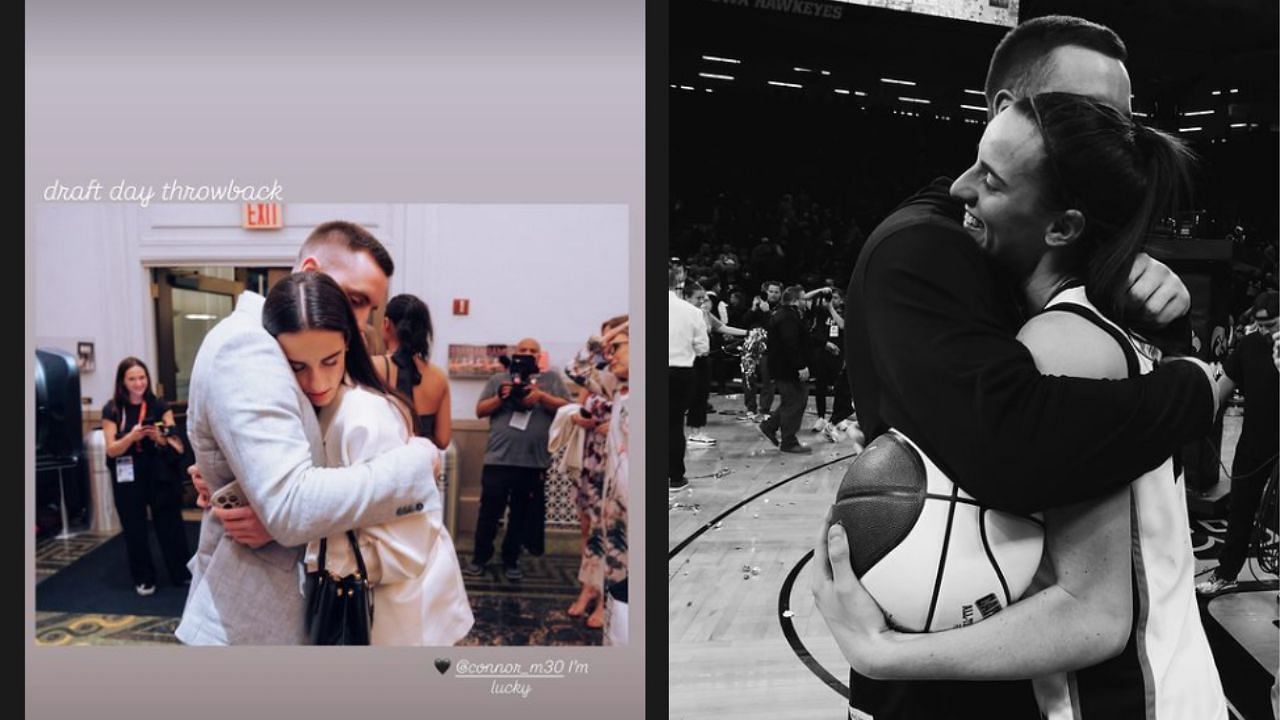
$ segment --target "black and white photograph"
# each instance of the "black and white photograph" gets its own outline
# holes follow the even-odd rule
[[[957,0],[946,2],[699,0],[672,5],[669,20],[668,456],[669,716],[673,718],[848,718],[859,720],[1154,718],[1194,720],[1274,720],[1280,710],[1276,506],[1280,347],[1277,283],[1277,6],[1272,2]]]

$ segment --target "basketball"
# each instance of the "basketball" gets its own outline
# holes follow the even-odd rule
[[[847,534],[853,571],[885,613],[891,626],[901,631],[934,632],[972,624],[990,616],[1018,600],[1027,589],[1040,563],[1043,546],[1043,524],[1040,519],[986,508],[956,486],[905,435],[892,430],[876,438],[854,461],[842,480],[832,511],[832,523],[839,523]]]

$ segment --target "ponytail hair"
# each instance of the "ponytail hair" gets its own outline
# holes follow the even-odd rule
[[[1074,245],[1078,274],[1083,278],[1089,299],[1107,318],[1125,327],[1137,318],[1126,317],[1129,307],[1128,278],[1135,259],[1157,219],[1171,214],[1188,193],[1195,154],[1179,139],[1140,124],[1113,107],[1084,96],[1065,93],[1043,93],[1018,100],[1012,107],[1035,124],[1043,139],[1045,158],[1040,172],[1046,188],[1041,200],[1054,210],[1078,210],[1084,217],[1084,231]]]
[[[412,294],[401,294],[392,298],[386,307],[385,316],[392,322],[400,348],[408,349],[409,354],[429,359],[431,343],[433,339],[433,328],[429,309],[422,300]]]
[[[412,294],[400,294],[391,299],[386,307],[385,316],[393,325],[399,346],[390,359],[398,367],[396,389],[402,396],[411,400],[414,388],[421,382],[422,376],[414,360],[415,356],[429,362],[430,347],[433,337],[433,330],[429,309],[422,300]]]

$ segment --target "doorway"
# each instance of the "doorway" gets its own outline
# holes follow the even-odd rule
[[[264,295],[275,281],[289,273],[290,267],[230,267],[207,266],[203,267],[152,267],[152,292],[155,305],[157,361],[155,393],[175,407],[176,415],[186,409],[191,371],[197,351],[205,336],[217,323],[232,313],[238,296],[247,289]]]

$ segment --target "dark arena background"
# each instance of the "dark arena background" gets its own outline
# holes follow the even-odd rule
[[[670,255],[686,265],[688,279],[714,282],[733,326],[734,302],[750,303],[764,280],[844,290],[864,239],[895,206],[937,176],[954,177],[971,165],[986,119],[983,84],[991,51],[1015,22],[1049,14],[1079,15],[1114,29],[1128,46],[1133,110],[1139,120],[1186,140],[1199,156],[1193,202],[1150,235],[1145,250],[1177,271],[1192,294],[1193,351],[1207,361],[1218,360],[1249,329],[1255,298],[1277,286],[1278,113],[1280,12],[1274,0],[1177,0],[909,2],[837,2],[773,0],[686,0],[671,5],[669,87]],[[669,493],[670,717],[675,718],[844,718],[849,669],[809,594],[811,550],[844,469],[862,447],[856,423],[840,432],[817,431],[815,397],[810,397],[799,436],[812,455],[780,455],[760,433],[744,405],[736,337],[712,344],[709,412],[703,427],[685,427],[688,486]],[[1278,644],[1273,504],[1233,590],[1201,600],[1201,612],[1234,718],[1271,719]],[[1198,582],[1214,570],[1225,533],[1234,454],[1243,421],[1243,396],[1237,392],[1209,437],[1182,450]]]

